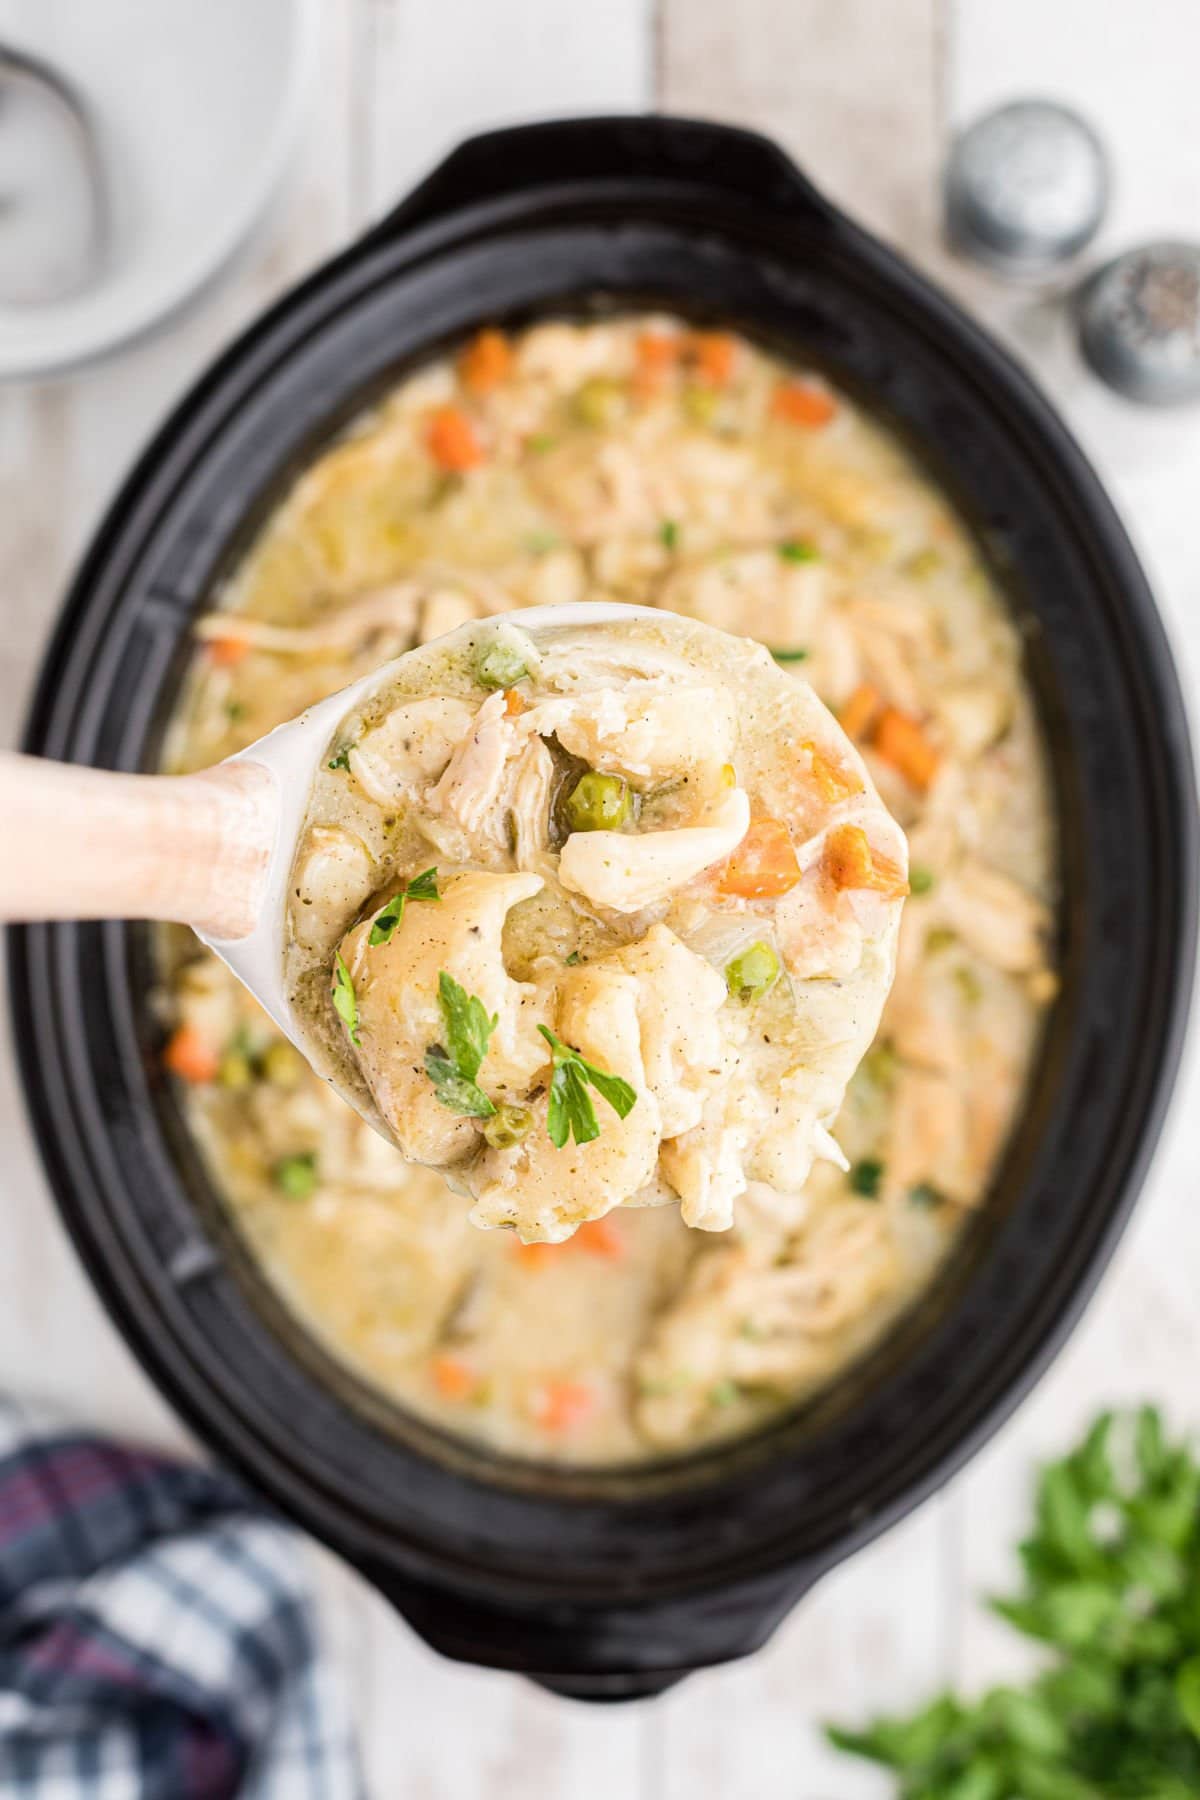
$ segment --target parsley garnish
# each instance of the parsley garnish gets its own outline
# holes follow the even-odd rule
[[[873,1200],[877,1198],[884,1172],[884,1164],[879,1158],[865,1158],[853,1165],[847,1177],[851,1190],[860,1197]]]
[[[911,864],[909,872],[909,880],[910,892],[915,896],[923,895],[929,893],[935,884],[935,878],[933,872],[928,866],[920,864]]]
[[[572,1134],[577,1145],[592,1141],[599,1136],[600,1129],[588,1089],[589,1083],[623,1120],[636,1105],[637,1093],[628,1082],[596,1067],[564,1043],[545,1026],[539,1025],[538,1030],[551,1047],[553,1063],[547,1122],[549,1136],[556,1148],[564,1148]]]
[[[357,1046],[359,1042],[358,1028],[359,1020],[357,1001],[353,981],[340,951],[335,953],[334,981],[331,992],[334,1008],[348,1031],[352,1042]]]
[[[327,767],[332,771],[349,770],[349,753],[353,745],[348,743],[343,745],[327,763]]]
[[[808,650],[804,648],[771,648],[770,654],[777,663],[784,664],[806,660],[809,654]]]
[[[884,1765],[896,1773],[898,1800],[1183,1800],[1200,1792],[1200,1463],[1191,1444],[1167,1440],[1158,1412],[1148,1406],[1135,1413],[1103,1414],[1069,1455],[1044,1467],[1037,1484],[1034,1530],[1019,1546],[1024,1579],[1020,1594],[990,1602],[995,1612],[1043,1648],[1042,1671],[1022,1684],[996,1688],[970,1700],[944,1693],[910,1717],[883,1719],[860,1731],[830,1730],[834,1746]]]
[[[660,538],[663,545],[668,551],[673,551],[678,547],[680,527],[676,521],[668,519],[663,521],[660,527]]]
[[[376,916],[368,936],[368,945],[374,947],[390,941],[402,919],[407,901],[435,901],[440,899],[437,883],[437,866],[423,872],[393,897]]]
[[[477,1084],[476,1080],[499,1016],[489,1016],[481,1001],[467,991],[444,970],[439,975],[438,1000],[446,1043],[427,1047],[424,1060],[425,1069],[436,1090],[438,1100],[450,1110],[472,1117],[488,1118],[496,1113],[495,1105]]]
[[[815,546],[802,540],[788,540],[777,545],[777,553],[782,560],[793,563],[806,563],[820,559],[820,552]]]

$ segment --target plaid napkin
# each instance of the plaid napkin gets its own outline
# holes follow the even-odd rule
[[[320,1651],[302,1548],[295,1534],[260,1512],[231,1478],[61,1429],[0,1398],[0,1793],[8,1800],[221,1800],[238,1794],[256,1800],[360,1800],[362,1789],[345,1702]]]

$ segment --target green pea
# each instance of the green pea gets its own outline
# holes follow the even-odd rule
[[[693,424],[705,426],[712,424],[720,404],[720,397],[715,389],[701,386],[689,386],[684,391],[682,397],[682,405],[686,416]]]
[[[305,1062],[299,1051],[288,1041],[280,1039],[269,1045],[262,1057],[262,1071],[265,1079],[277,1086],[290,1089],[296,1087],[302,1078]]]
[[[274,1164],[272,1171],[272,1178],[276,1187],[289,1198],[304,1199],[311,1196],[317,1184],[317,1161],[315,1152],[308,1151],[284,1157]]]
[[[617,424],[625,411],[626,397],[619,383],[607,377],[595,376],[584,382],[575,393],[572,400],[572,411],[580,423],[596,429]]]
[[[758,940],[729,962],[724,971],[728,990],[735,1000],[745,1004],[761,998],[774,986],[779,977],[781,965],[776,951],[766,942]]]
[[[503,689],[512,687],[515,683],[527,676],[529,672],[521,652],[514,647],[501,641],[495,641],[478,649],[475,660],[475,672],[480,685],[490,689]]]
[[[497,1150],[511,1148],[522,1142],[528,1135],[534,1125],[534,1117],[530,1109],[510,1104],[500,1104],[492,1116],[483,1122],[483,1135],[490,1147]]]
[[[629,785],[622,777],[590,771],[581,777],[566,801],[564,815],[569,831],[617,830],[630,819],[633,809],[633,798]]]
[[[249,1057],[238,1048],[231,1048],[221,1056],[218,1072],[218,1079],[221,1086],[231,1091],[241,1091],[249,1087],[253,1079],[253,1069]]]

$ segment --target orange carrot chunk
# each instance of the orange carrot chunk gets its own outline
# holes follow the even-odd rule
[[[785,381],[777,386],[771,399],[771,411],[774,416],[789,423],[808,428],[819,428],[829,423],[838,411],[836,401],[825,391],[800,381]]]
[[[843,729],[850,738],[857,740],[862,738],[874,721],[881,704],[881,697],[874,686],[865,683],[859,685],[849,697],[839,715],[839,721]]]
[[[880,757],[894,767],[914,789],[922,793],[927,790],[937,771],[939,761],[938,754],[929,741],[920,722],[895,707],[887,707],[880,715],[874,731],[873,745]]]
[[[505,691],[505,705],[504,709],[506,717],[513,718],[519,716],[524,712],[526,705],[524,698],[518,689],[510,688]]]
[[[436,410],[430,417],[427,435],[429,452],[439,467],[449,472],[463,472],[479,465],[484,459],[484,451],[471,420],[457,407],[445,406]]]
[[[530,1268],[544,1267],[552,1262],[564,1246],[543,1242],[522,1243],[519,1239],[513,1239],[513,1253],[523,1266]]]
[[[608,1260],[616,1261],[625,1257],[626,1243],[622,1232],[614,1220],[606,1216],[580,1225],[570,1242],[589,1254]]]
[[[163,1053],[163,1065],[178,1078],[196,1084],[210,1083],[216,1079],[220,1065],[219,1054],[196,1028],[184,1025],[179,1027],[168,1040]]]
[[[681,341],[677,336],[648,331],[639,334],[634,347],[638,370],[645,373],[661,373],[671,367],[679,358]]]
[[[787,825],[781,820],[765,818],[753,822],[739,845],[721,868],[717,880],[718,892],[742,898],[773,898],[785,894],[799,882],[802,874]]]
[[[595,1409],[596,1397],[593,1389],[584,1383],[565,1378],[554,1378],[545,1382],[536,1396],[533,1412],[536,1423],[545,1431],[555,1434],[566,1433],[585,1423]]]
[[[824,851],[824,867],[835,887],[841,890],[852,889],[877,891],[892,899],[902,897],[909,892],[908,883],[894,861],[873,850],[864,831],[859,826],[841,825],[827,835]]]
[[[474,393],[481,394],[490,392],[507,379],[512,370],[513,358],[511,347],[505,335],[497,329],[489,329],[480,332],[460,355],[458,366],[459,374],[464,386]]]
[[[443,1398],[449,1401],[460,1403],[471,1398],[478,1386],[478,1378],[473,1368],[462,1358],[447,1354],[440,1354],[431,1358],[429,1368],[436,1391]]]
[[[857,774],[840,766],[827,757],[809,741],[800,746],[809,755],[811,777],[822,799],[828,804],[835,804],[863,792],[864,784]]]
[[[714,387],[726,386],[732,376],[736,359],[736,342],[729,334],[717,332],[696,332],[689,337],[687,345],[687,357],[698,379]]]
[[[231,667],[241,662],[248,653],[249,645],[245,639],[232,634],[208,640],[207,649],[210,660],[218,666]]]

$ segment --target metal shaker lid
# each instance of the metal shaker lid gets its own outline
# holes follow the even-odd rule
[[[947,234],[959,251],[1003,275],[1024,279],[1045,275],[1080,251],[1096,233],[1107,208],[1110,184],[1108,162],[1103,146],[1091,127],[1073,110],[1050,100],[1030,99],[1007,104],[982,116],[959,136],[949,157],[944,186]]]
[[[1082,286],[1076,301],[1082,352],[1094,371],[1114,389],[1145,404],[1170,405],[1200,398],[1200,245],[1162,240],[1125,252],[1103,266]]]

